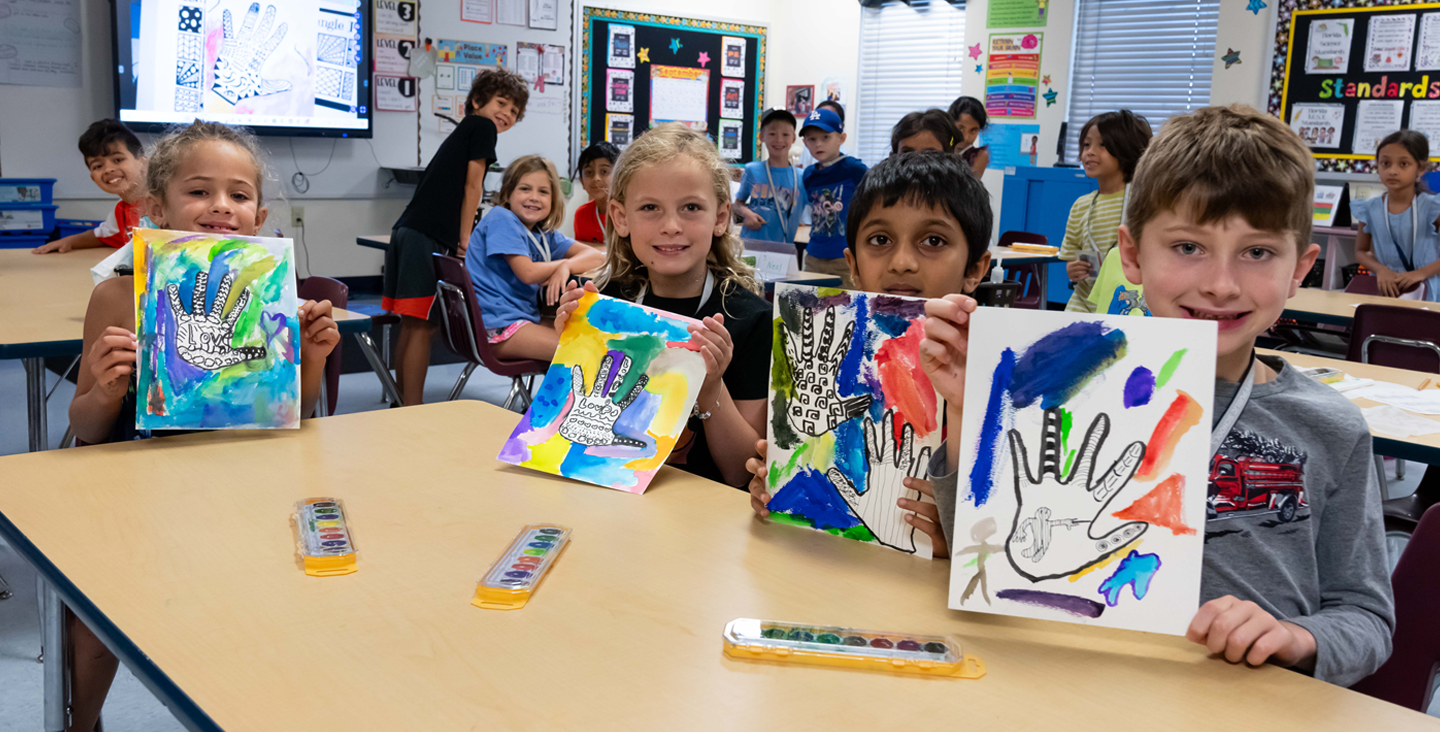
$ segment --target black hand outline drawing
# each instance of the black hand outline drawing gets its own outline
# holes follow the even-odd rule
[[[919,500],[919,492],[905,487],[903,482],[906,477],[926,478],[932,449],[923,447],[917,457],[914,452],[914,427],[907,422],[902,428],[902,436],[897,446],[893,426],[895,409],[890,409],[884,415],[880,429],[868,415],[863,423],[866,452],[866,491],[859,494],[850,480],[834,466],[825,475],[858,518],[882,545],[908,553],[915,553],[914,527],[904,520],[905,511],[897,506],[896,500],[903,497]]]
[[[166,289],[170,307],[176,321],[175,345],[181,359],[199,368],[212,371],[221,369],[247,361],[264,358],[268,352],[265,347],[232,347],[236,323],[250,300],[250,292],[248,288],[242,290],[228,315],[221,317],[233,280],[233,275],[227,274],[222,279],[208,314],[205,307],[208,272],[197,273],[192,296],[192,312],[186,312],[181,303],[178,284],[169,284]]]
[[[1093,527],[1138,469],[1145,452],[1144,442],[1132,442],[1096,483],[1094,473],[1094,460],[1109,432],[1109,416],[1101,412],[1092,422],[1070,475],[1061,477],[1060,417],[1057,409],[1046,409],[1044,415],[1043,444],[1039,476],[1033,475],[1022,436],[1012,428],[1008,433],[1015,480],[1017,508],[1006,546],[1006,556],[1015,571],[1033,582],[1066,577],[1094,565],[1145,533],[1150,524],[1139,521],[1127,522],[1101,536],[1094,536]],[[1083,481],[1072,487],[1077,476]]]
[[[644,448],[647,442],[616,434],[613,427],[623,411],[635,401],[648,382],[648,375],[641,375],[630,391],[618,403],[613,400],[633,361],[629,356],[624,356],[607,391],[605,387],[614,363],[613,355],[608,354],[603,358],[589,395],[585,395],[583,369],[578,365],[572,366],[572,393],[571,408],[562,421],[559,430],[560,435],[571,442],[588,446],[618,445],[627,447]]]
[[[224,42],[215,62],[215,79],[212,88],[220,97],[233,104],[254,96],[261,96],[287,91],[292,87],[289,81],[261,79],[260,73],[267,60],[287,33],[288,24],[282,22],[261,45],[260,40],[266,36],[274,22],[276,11],[275,5],[268,5],[257,29],[256,22],[259,11],[259,2],[252,2],[243,20],[239,33],[234,32],[231,12],[227,8],[222,15]]]
[[[838,342],[834,339],[835,307],[828,307],[817,350],[812,311],[804,308],[802,316],[802,332],[798,335],[786,329],[785,349],[792,377],[793,393],[786,415],[791,426],[798,433],[816,436],[832,431],[841,423],[862,414],[870,405],[872,398],[869,394],[845,399],[838,394],[837,374],[848,349],[855,325],[853,321],[847,324]]]

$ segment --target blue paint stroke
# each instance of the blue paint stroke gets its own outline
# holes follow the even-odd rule
[[[603,332],[632,334],[637,333],[645,333],[661,337],[668,341],[689,342],[690,336],[686,324],[666,318],[632,303],[610,298],[600,298],[591,306],[586,315],[589,324]]]
[[[557,473],[577,480],[629,491],[638,485],[639,479],[635,470],[626,466],[629,461],[622,461],[609,457],[590,454],[584,445],[572,443]]]
[[[1147,368],[1141,366],[1134,369],[1128,378],[1124,388],[1123,401],[1125,409],[1145,405],[1150,402],[1156,383],[1155,375]]]
[[[992,376],[990,392],[973,465],[970,474],[970,488],[969,497],[977,507],[985,505],[992,491],[997,467],[996,458],[1000,446],[999,439],[1004,427],[1005,405],[1005,394],[1011,382],[1016,362],[1016,357],[1013,349],[1005,348]]]
[[[570,367],[560,363],[552,363],[533,399],[529,414],[529,424],[531,428],[539,428],[555,423],[571,396],[571,384]]]
[[[812,520],[817,529],[849,529],[861,523],[850,511],[842,498],[823,473],[809,468],[800,470],[776,492],[768,505],[769,510],[800,516]]]
[[[863,489],[866,475],[869,469],[865,453],[863,431],[863,419],[852,419],[838,425],[832,432],[834,436],[834,465],[852,481],[858,488]]]
[[[1098,602],[1084,598],[1063,594],[1032,590],[1014,589],[1004,589],[995,593],[998,598],[1033,606],[1062,611],[1078,617],[1099,618],[1106,607]]]
[[[1159,554],[1140,554],[1133,549],[1120,563],[1118,569],[1099,586],[1098,593],[1104,596],[1107,604],[1112,607],[1117,605],[1124,587],[1129,584],[1136,599],[1141,601],[1146,595],[1152,579],[1162,564]]]
[[[853,300],[855,326],[847,352],[841,364],[837,377],[837,390],[843,396],[848,397],[863,394],[879,394],[878,379],[872,386],[863,369],[864,363],[874,353],[867,353],[866,336],[872,319],[869,313],[868,298],[858,295]],[[824,323],[823,308],[815,314],[814,327],[816,331],[818,348],[819,333]],[[837,340],[843,333],[843,326],[837,323],[835,336]],[[816,353],[815,357],[820,358],[821,354]]]
[[[1073,323],[1048,334],[1029,347],[1017,363],[1010,387],[1011,401],[1017,409],[1027,407],[1038,399],[1045,410],[1063,405],[1084,387],[1090,380],[1122,357],[1126,350],[1126,338],[1124,332],[1109,327],[1100,322]]]

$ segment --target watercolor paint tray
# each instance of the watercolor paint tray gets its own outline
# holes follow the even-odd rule
[[[572,529],[554,524],[538,523],[525,526],[478,584],[472,605],[486,609],[512,610],[524,607],[568,543]]]
[[[357,571],[357,556],[352,534],[348,529],[342,500],[335,498],[322,497],[305,499],[295,504],[294,519],[297,531],[297,549],[303,561],[305,573],[312,576],[332,576],[349,574]]]
[[[983,660],[962,654],[960,643],[952,637],[861,630],[852,628],[740,618],[728,623],[723,634],[725,656],[739,660],[755,660],[814,665],[825,665],[884,672],[965,678],[981,678],[986,672]]]

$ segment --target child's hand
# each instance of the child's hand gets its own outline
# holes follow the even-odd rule
[[[717,315],[704,317],[700,326],[693,325],[689,327],[689,331],[699,345],[706,367],[706,377],[701,389],[701,394],[711,394],[716,386],[722,384],[721,380],[733,356],[733,343],[729,333],[723,324],[723,315]]]
[[[1375,273],[1380,294],[1384,296],[1393,297],[1398,296],[1401,292],[1399,285],[1401,275],[1393,271],[1386,268],[1382,268]]]
[[[138,342],[135,333],[121,327],[109,326],[92,345],[89,359],[91,372],[95,380],[95,387],[109,402],[118,403],[124,398],[129,389],[129,377],[134,372],[138,351]]]
[[[747,207],[742,213],[743,224],[746,229],[757,230],[761,228],[766,224],[766,220]]]
[[[562,261],[543,286],[547,305],[555,305],[562,294],[566,291],[571,273],[568,262]]]
[[[568,281],[564,286],[564,291],[559,300],[554,323],[557,334],[562,333],[569,318],[578,308],[578,302],[585,292],[599,293],[593,281],[587,281],[582,288],[576,281]]]
[[[66,253],[71,251],[71,241],[67,238],[45,244],[32,250],[33,254],[62,253]]]
[[[1425,278],[1415,271],[1405,271],[1407,272],[1396,273],[1396,279],[1397,295],[1404,294],[1414,289],[1420,282],[1424,281]]]
[[[1085,280],[1090,276],[1091,270],[1091,266],[1089,262],[1078,258],[1071,261],[1066,264],[1066,271],[1067,275],[1071,281],[1078,282]]]
[[[1221,654],[1231,663],[1245,662],[1254,667],[1269,661],[1284,667],[1308,665],[1314,658],[1317,645],[1312,634],[1301,626],[1278,620],[1254,603],[1228,595],[1209,601],[1199,608],[1185,635],[1190,641],[1205,645],[1212,653]]]
[[[324,361],[340,341],[340,335],[337,324],[332,317],[333,307],[329,300],[319,301],[307,300],[299,307],[299,326],[301,334],[301,363]]]
[[[977,306],[976,301],[968,296],[953,294],[940,298],[926,300],[925,304],[924,337],[919,346],[923,368],[936,390],[947,402],[950,408],[958,410],[963,403],[965,374],[968,346],[969,318]]]
[[[758,440],[755,447],[759,456],[749,458],[746,463],[746,468],[753,476],[748,485],[752,510],[761,518],[767,518],[770,514],[767,506],[772,497],[767,490],[767,478],[768,472],[766,460],[767,446],[767,440]]]
[[[912,514],[905,514],[905,521],[931,537],[933,557],[949,557],[949,548],[940,525],[939,509],[936,504],[919,500],[900,498],[896,504],[903,510],[916,512]],[[904,480],[904,487],[920,492],[934,500],[934,491],[931,481],[907,476]],[[754,503],[752,487],[752,505]]]
[[[466,258],[468,247],[468,241],[463,240],[458,243],[456,250],[456,257],[462,259]]]

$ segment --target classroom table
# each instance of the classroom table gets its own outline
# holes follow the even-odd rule
[[[0,458],[0,532],[149,687],[193,730],[428,729],[915,729],[961,724],[978,729],[1162,730],[1269,729],[1437,729],[1434,719],[1276,667],[1230,666],[1184,638],[947,610],[949,565],[754,518],[746,494],[667,467],[637,496],[501,464],[490,458],[515,425],[516,415],[477,401],[461,401],[306,420],[298,431],[200,434]],[[982,680],[939,679],[728,660],[721,653],[724,624],[741,617],[954,636],[989,669]],[[525,523],[554,522],[573,528],[573,540],[527,606],[512,612],[471,607],[476,582]],[[311,578],[298,569],[289,517],[294,501],[317,495],[343,498],[359,553],[357,574]]]
[[[1257,349],[1260,354],[1279,356],[1292,365],[1300,368],[1321,367],[1335,368],[1357,378],[1363,378],[1417,388],[1429,380],[1428,388],[1440,388],[1440,375],[1292,352]],[[1431,465],[1440,465],[1440,433],[1430,435],[1396,438],[1372,431],[1374,450],[1376,454],[1425,463]],[[1351,401],[1360,407],[1379,406],[1379,402],[1362,398]],[[1416,415],[1439,422],[1440,415]]]
[[[1360,304],[1372,304],[1435,310],[1440,311],[1440,307],[1433,307],[1436,303],[1395,298],[1348,293],[1338,290],[1326,290],[1315,288],[1299,288],[1295,296],[1287,302],[1282,317],[1305,321],[1345,326],[1349,326],[1354,317],[1355,307]]]
[[[60,254],[35,255],[29,250],[0,250],[0,334],[0,360],[21,359],[26,373],[27,409],[30,451],[48,450],[48,423],[46,403],[44,358],[55,356],[79,356],[82,352],[84,319],[94,284],[90,269],[115,251],[107,247]],[[341,333],[353,334],[392,399],[398,398],[398,391],[380,359],[368,334],[369,316],[336,308],[333,316]]]

